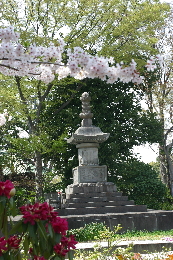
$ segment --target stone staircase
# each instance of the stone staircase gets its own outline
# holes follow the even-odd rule
[[[69,185],[66,189],[66,193],[62,195],[61,205],[61,209],[58,210],[60,216],[78,215],[99,214],[105,214],[135,212],[146,212],[148,208],[144,205],[134,205],[134,201],[128,200],[128,196],[122,196],[122,193],[117,191],[116,187],[113,183],[109,182],[102,182],[100,183],[82,183]]]
[[[59,198],[57,193],[49,195],[45,197],[50,204],[54,207],[60,217],[67,219],[68,223],[69,229],[74,229],[82,227],[86,224],[100,222],[104,223],[108,227],[112,230],[114,230],[114,227],[120,224],[122,227],[122,232],[129,230],[146,230],[150,231],[159,230],[168,230],[173,229],[173,211],[151,210],[147,209],[145,205],[134,205],[134,201],[128,200],[128,196],[122,196],[122,193],[117,191],[116,187],[113,183],[107,182],[100,182],[96,183],[81,183],[69,185],[66,189],[66,193],[62,194],[61,203],[58,202]]]

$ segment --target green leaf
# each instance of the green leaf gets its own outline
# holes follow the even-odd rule
[[[73,251],[71,249],[68,253],[68,256],[69,260],[73,260]]]
[[[47,233],[43,224],[40,220],[38,223],[37,221],[38,231],[41,237],[43,237],[43,239],[47,241]]]
[[[25,255],[26,254],[28,253],[29,245],[30,244],[27,236],[26,235],[23,243]]]
[[[58,256],[57,256],[53,259],[56,260],[60,260],[62,259]]]
[[[7,202],[7,197],[5,196],[0,196],[0,202],[2,202],[5,206],[6,200]]]
[[[9,233],[11,236],[11,234],[20,233],[23,231],[23,219],[22,219],[18,221],[12,228]]]
[[[56,233],[55,234],[55,242],[56,244],[60,242],[61,238],[61,235]]]
[[[51,238],[53,238],[54,235],[52,227],[50,223],[48,225],[48,230]]]
[[[14,255],[7,251],[7,252],[3,254],[4,259],[7,260],[14,260]]]
[[[3,234],[7,239],[8,235],[8,226],[7,215],[7,211],[8,210],[4,209],[3,219],[2,226],[2,232]]]
[[[28,229],[29,235],[31,239],[33,244],[35,244],[36,243],[38,238],[37,239],[36,230],[36,226],[35,225],[31,225],[30,222],[28,225]]]
[[[13,197],[12,196],[9,200],[10,212],[13,217],[17,215],[17,209],[15,204],[14,201]]]

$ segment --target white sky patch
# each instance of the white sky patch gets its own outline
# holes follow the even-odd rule
[[[158,155],[159,150],[158,148],[158,144],[154,144],[150,145],[151,144],[144,144],[146,145],[134,146],[133,149],[133,153],[136,155],[139,160],[144,162],[145,163],[156,162],[156,160],[159,154]]]

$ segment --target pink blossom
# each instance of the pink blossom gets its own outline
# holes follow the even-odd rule
[[[6,119],[4,114],[0,114],[0,126],[2,126],[6,123]]]
[[[18,249],[20,244],[20,239],[15,235],[13,237],[12,235],[9,239],[8,237],[7,244],[8,242],[8,248],[11,249]]]
[[[56,232],[54,233],[59,233],[63,235],[65,235],[65,234],[68,229],[68,223],[66,219],[58,217],[57,217],[52,221],[50,222],[54,231]]]
[[[62,236],[60,243],[55,245],[54,247],[54,251],[57,252],[55,253],[61,256],[65,256],[70,250],[71,248],[74,249],[75,249],[75,244],[76,246],[77,242],[74,237],[73,235],[68,236],[70,237]]]
[[[21,207],[20,208],[21,213],[23,214],[24,222],[25,223],[29,223],[33,225],[34,225],[36,221],[41,220],[45,220],[52,221],[56,218],[57,214],[50,205],[46,202],[42,203],[35,203],[34,205],[28,204]]]
[[[5,197],[9,198],[14,194],[10,193],[12,190],[14,190],[14,186],[12,182],[9,180],[8,180],[4,182],[0,182],[0,196],[7,196]]]
[[[65,256],[69,251],[68,248],[67,250],[63,244],[56,244],[54,247],[54,249],[55,253],[61,256]]]
[[[155,60],[151,58],[151,59],[147,61],[147,65],[144,66],[147,68],[147,71],[153,71],[157,68],[155,64]]]
[[[65,246],[67,247],[65,248],[72,249],[70,248],[74,249],[77,248],[74,246],[78,243],[75,239],[75,236],[73,235],[68,236],[70,237],[62,236],[61,241],[61,243]]]
[[[34,254],[33,259],[36,260],[48,260],[46,259],[42,256],[35,256]],[[32,260],[30,259],[29,259],[27,260]]]
[[[7,251],[7,240],[6,242],[5,237],[0,237],[0,257],[2,255],[4,251]]]

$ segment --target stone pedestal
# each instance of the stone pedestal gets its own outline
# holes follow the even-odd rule
[[[106,182],[107,180],[107,166],[105,165],[103,166],[79,166],[75,168],[73,168],[73,182],[74,184],[81,183],[89,183]]]

